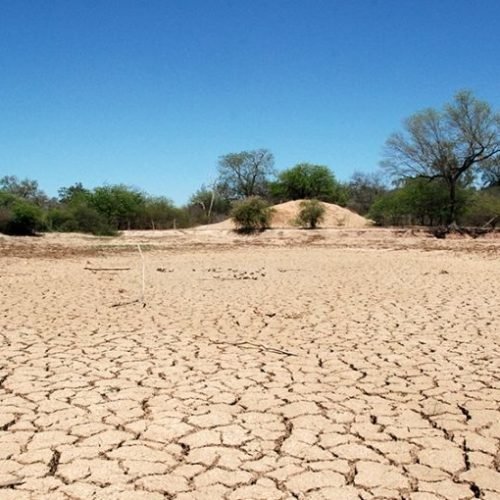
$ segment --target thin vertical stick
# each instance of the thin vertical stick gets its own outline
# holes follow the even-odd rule
[[[142,263],[142,282],[141,297],[141,301],[143,305],[144,308],[145,306],[145,262],[143,253],[140,244],[137,245],[139,253],[141,257]]]

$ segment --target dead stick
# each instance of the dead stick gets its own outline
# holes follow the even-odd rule
[[[217,344],[222,344],[231,345],[237,347],[244,347],[245,344],[258,348],[262,350],[278,354],[283,354],[289,356],[298,356],[297,354],[289,352],[279,349],[271,347],[268,347],[262,344],[258,344],[247,341],[237,342],[236,343],[220,341],[212,341],[212,343]]]
[[[128,267],[126,268],[100,268],[84,267],[84,270],[94,271],[124,271],[132,269]]]
[[[143,305],[144,308],[145,304],[145,262],[144,257],[140,244],[137,245],[142,262],[142,280],[141,297],[141,301]]]
[[[481,229],[485,229],[493,222],[499,217],[497,216],[492,217],[486,224],[484,224],[481,228]]]

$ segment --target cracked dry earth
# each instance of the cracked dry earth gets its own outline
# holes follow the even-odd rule
[[[261,499],[342,499],[402,498],[415,500],[440,499],[500,499],[500,432],[499,261],[481,254],[414,250],[393,252],[361,247],[353,249],[296,246],[260,248],[162,250],[161,245],[144,253],[146,264],[145,307],[133,302],[141,293],[141,263],[137,254],[49,257],[0,258],[0,499]],[[91,271],[83,268],[131,268],[118,271]]]

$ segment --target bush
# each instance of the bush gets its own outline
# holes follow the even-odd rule
[[[272,210],[266,201],[259,197],[249,197],[242,201],[236,202],[231,212],[231,217],[240,232],[249,233],[264,230],[269,227],[272,214]]]
[[[491,188],[486,190],[475,193],[471,203],[467,209],[464,219],[464,223],[469,226],[489,226],[493,228],[500,224],[500,188]]]
[[[39,231],[44,229],[43,213],[41,209],[33,204],[22,200],[18,200],[13,203],[11,208],[8,212],[4,210],[4,218],[6,218],[5,231],[7,234],[16,235],[34,235]]]
[[[297,217],[296,222],[299,226],[312,229],[315,229],[319,223],[320,223],[324,220],[325,208],[318,200],[305,200],[300,203],[300,210]]]
[[[89,206],[84,203],[80,203],[72,206],[57,208],[50,211],[48,215],[49,225],[50,229],[54,231],[67,232],[75,232],[88,233],[101,236],[111,236],[117,234],[116,230],[111,227],[107,222],[104,216],[98,212],[95,208]]]
[[[95,235],[104,236],[112,236],[117,234],[117,230],[110,226],[105,217],[94,208],[83,204],[70,208],[71,218],[61,227],[60,231],[90,233]]]

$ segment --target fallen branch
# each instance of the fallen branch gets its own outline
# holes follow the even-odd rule
[[[297,354],[289,352],[279,349],[271,347],[266,346],[262,344],[253,343],[248,341],[237,342],[235,343],[231,342],[217,341],[210,341],[214,344],[220,344],[231,345],[237,347],[241,347],[245,348],[245,345],[249,345],[250,347],[254,347],[259,349],[265,351],[277,354],[281,354],[289,356],[298,356]]]
[[[481,229],[485,229],[489,227],[488,226],[492,225],[492,223],[496,221],[499,217],[497,214],[496,216],[492,217],[488,222],[481,227]],[[493,226],[492,227],[493,229]]]
[[[100,268],[84,267],[84,270],[87,270],[95,272],[98,271],[126,271],[131,269],[130,267],[122,268]]]
[[[130,301],[126,302],[116,303],[109,306],[113,308],[120,307],[133,304],[135,303],[139,303],[141,301],[138,299],[137,299]]]

